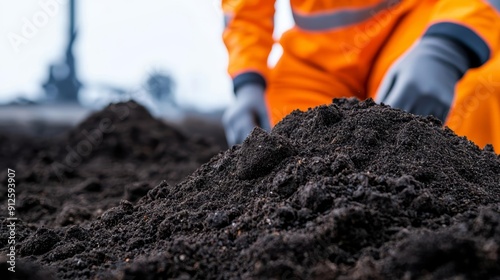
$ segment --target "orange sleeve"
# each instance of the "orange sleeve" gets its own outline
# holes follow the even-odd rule
[[[438,36],[450,39],[463,46],[469,55],[471,63],[471,67],[478,67],[482,65],[498,52],[500,45],[500,6],[497,0],[439,0],[436,4],[431,20],[431,24],[423,36]]]
[[[223,39],[229,54],[229,62],[228,71],[233,81],[235,90],[242,85],[249,83],[257,83],[261,84],[265,87],[269,70],[267,62],[269,54],[274,43],[273,35],[274,25],[275,1],[271,0],[223,0],[222,5],[225,17],[225,27]]]

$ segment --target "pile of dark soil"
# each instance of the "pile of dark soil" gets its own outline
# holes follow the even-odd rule
[[[319,107],[305,112],[294,112],[277,125],[270,134],[256,128],[244,143],[214,157],[177,186],[163,181],[135,204],[125,200],[118,206],[105,211],[98,219],[88,224],[49,228],[25,229],[20,251],[23,260],[44,267],[29,266],[33,271],[50,270],[61,279],[241,279],[447,279],[491,279],[500,276],[500,159],[489,146],[483,150],[442,126],[438,119],[418,117],[368,101],[336,100],[332,105]]]
[[[175,185],[221,150],[218,146],[201,138],[188,137],[173,127],[152,117],[146,109],[134,102],[111,104],[101,111],[94,113],[80,124],[63,135],[52,139],[43,138],[35,139],[19,135],[0,135],[1,181],[6,183],[7,167],[16,170],[18,184],[17,193],[17,213],[19,218],[32,225],[43,226],[61,226],[77,224],[95,219],[108,209],[119,205],[120,200],[125,199],[134,203],[164,179]],[[6,204],[6,197],[1,195],[0,202]],[[6,193],[6,186],[2,186],[2,193]]]

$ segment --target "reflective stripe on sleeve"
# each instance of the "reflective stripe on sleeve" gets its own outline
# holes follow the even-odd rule
[[[351,8],[341,9],[326,13],[306,15],[293,11],[293,16],[296,26],[304,30],[313,31],[322,31],[341,28],[348,26],[357,24],[366,20],[374,16],[378,13],[391,7],[401,2],[401,0],[385,0],[373,6],[358,8]],[[494,2],[498,0],[490,0]]]

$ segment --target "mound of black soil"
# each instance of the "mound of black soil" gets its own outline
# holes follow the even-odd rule
[[[418,117],[368,101],[336,100],[332,105],[319,107],[305,112],[294,112],[277,125],[270,134],[256,128],[244,143],[214,157],[180,184],[161,183],[135,204],[125,200],[89,224],[31,230],[19,247],[22,259],[34,262],[64,279],[250,279],[440,279],[454,277],[458,279],[486,279],[500,276],[500,158],[489,148],[482,150],[464,138],[460,138],[434,118]]]
[[[174,184],[179,182],[221,150],[216,145],[201,138],[189,137],[181,133],[175,128],[153,118],[145,108],[132,101],[125,103],[113,104],[91,115],[79,125],[60,137],[52,139],[35,139],[27,137],[7,135],[0,136],[1,171],[0,176],[3,183],[7,181],[7,167],[16,170],[18,185],[16,192],[18,218],[30,224],[50,226],[60,226],[78,224],[99,217],[103,211],[118,205],[121,199],[135,202],[161,181],[166,180]],[[7,197],[1,195],[0,202],[6,205]],[[7,193],[6,186],[2,186],[2,193]]]

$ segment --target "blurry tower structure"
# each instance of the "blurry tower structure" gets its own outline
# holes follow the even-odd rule
[[[64,61],[53,64],[49,66],[49,76],[47,81],[43,85],[47,98],[52,101],[63,103],[78,103],[78,95],[81,85],[76,72],[76,63],[73,51],[73,47],[77,36],[76,23],[76,0],[69,0],[69,4],[68,31],[67,35],[68,41],[65,52],[65,56]]]

